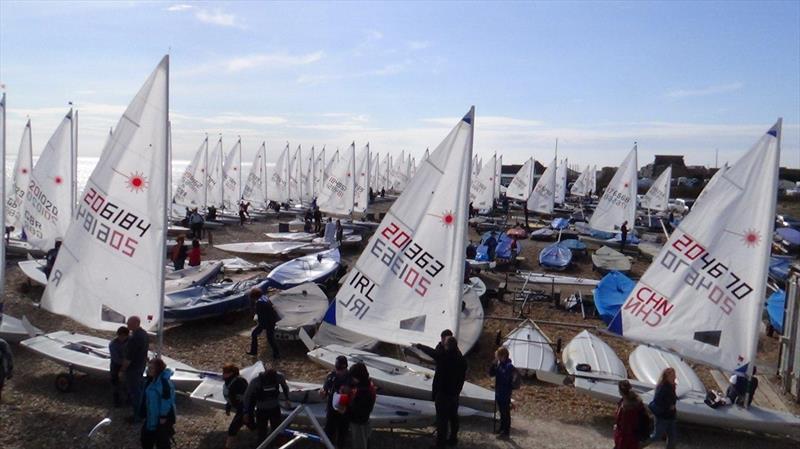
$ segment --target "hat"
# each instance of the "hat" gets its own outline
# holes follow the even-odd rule
[[[338,356],[337,357],[335,363],[335,368],[338,369],[346,369],[348,365],[348,361],[346,357],[342,355]]]

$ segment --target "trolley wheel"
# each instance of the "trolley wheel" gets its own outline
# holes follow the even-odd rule
[[[68,373],[61,373],[56,376],[55,381],[55,386],[58,391],[64,393],[70,392],[72,387],[74,378],[72,374]]]

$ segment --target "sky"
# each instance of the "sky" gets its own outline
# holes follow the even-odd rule
[[[251,160],[262,140],[267,143],[269,161],[286,145],[334,149],[369,142],[373,151],[422,155],[427,146],[433,149],[471,106],[476,105],[474,153],[487,157],[496,151],[508,163],[520,163],[532,156],[546,164],[553,158],[557,138],[559,157],[568,157],[571,165],[617,166],[637,141],[640,166],[652,162],[654,154],[681,154],[687,164],[714,166],[717,149],[720,163],[736,161],[778,118],[783,117],[782,166],[800,167],[800,2],[333,2],[140,2],[136,1],[46,2],[0,1],[0,78],[8,97],[8,159],[15,156],[26,117],[32,120],[34,155],[40,152],[72,101],[80,111],[79,156],[99,156],[108,132],[165,52],[171,54],[170,83],[174,159],[190,159],[207,133],[214,139],[221,133],[226,149],[241,135],[244,160]]]

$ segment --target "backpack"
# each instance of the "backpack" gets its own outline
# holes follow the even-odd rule
[[[511,378],[511,382],[512,390],[516,390],[520,388],[521,388],[522,382],[522,376],[515,366],[514,368],[512,368]]]

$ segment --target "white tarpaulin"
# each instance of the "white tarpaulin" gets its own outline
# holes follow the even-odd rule
[[[722,175],[714,185],[706,189],[704,202],[695,205],[674,231],[653,262],[636,285],[609,326],[610,330],[631,339],[641,341],[672,350],[685,357],[730,371],[746,371],[755,358],[758,328],[762,315],[774,223],[780,150],[781,120],[779,120],[753,147]]]
[[[168,120],[168,56],[165,56],[134,98],[114,129],[114,137],[106,146],[80,198],[75,220],[69,227],[42,299],[41,305],[51,312],[67,316],[89,327],[102,330],[116,330],[132,314],[141,317],[143,329],[150,330],[157,326],[160,314],[160,294],[163,288],[163,264],[168,166],[167,124]]]
[[[589,226],[593,229],[608,232],[612,232],[619,229],[625,221],[630,230],[635,222],[637,183],[637,146],[635,145],[618,168],[611,181],[606,188],[603,195],[600,199],[596,208],[589,221]]]
[[[468,199],[472,154],[474,107],[420,166],[418,173],[391,207],[356,263],[350,271],[337,295],[335,302],[326,315],[326,321],[346,329],[393,344],[406,345],[421,343],[433,346],[440,341],[440,332],[445,329],[452,329],[457,335],[462,302],[464,263],[465,258],[464,247],[467,237]]]

